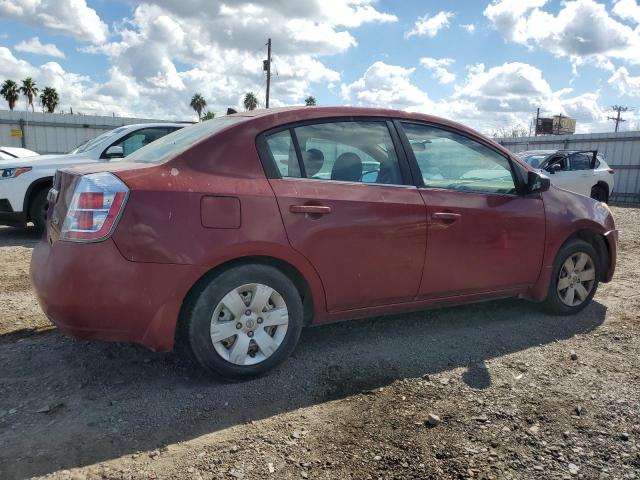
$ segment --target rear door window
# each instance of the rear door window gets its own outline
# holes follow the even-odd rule
[[[346,121],[342,122],[326,122],[295,127],[293,129],[267,136],[267,142],[271,155],[282,177],[301,177],[318,180],[380,184],[401,185],[403,182],[398,159],[389,130],[385,121]],[[290,131],[295,135],[299,149],[300,159],[296,154]],[[298,159],[298,169],[293,168],[293,159]]]
[[[579,153],[577,154],[571,155],[570,160],[569,158],[570,164],[570,170],[574,171],[581,170],[589,170],[592,158],[588,155],[583,153]]]

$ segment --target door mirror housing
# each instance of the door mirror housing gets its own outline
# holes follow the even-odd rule
[[[109,159],[116,158],[123,158],[124,154],[122,146],[117,145],[113,145],[108,148],[105,152],[104,156]]]
[[[545,175],[538,172],[528,171],[527,184],[527,189],[529,194],[536,193],[541,193],[549,190],[551,183],[550,179]]]

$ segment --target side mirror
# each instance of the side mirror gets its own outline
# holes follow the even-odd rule
[[[123,150],[122,146],[114,145],[113,145],[106,150],[105,154],[104,154],[106,158],[110,159],[115,158],[123,158],[124,156]]]
[[[528,173],[527,181],[528,193],[541,193],[549,190],[551,183],[550,179],[546,176],[538,172],[530,171]]]

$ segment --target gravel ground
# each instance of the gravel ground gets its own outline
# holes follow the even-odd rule
[[[528,303],[509,300],[306,329],[295,355],[273,374],[251,382],[224,385],[207,378],[194,363],[175,354],[155,354],[133,345],[72,341],[49,326],[30,291],[28,268],[30,250],[38,239],[27,231],[0,228],[0,373],[0,479],[39,477],[69,479],[352,478],[519,478],[640,478],[640,294],[637,289],[640,263],[640,209],[614,208],[622,240],[615,282],[601,286],[594,302],[577,317],[563,318],[547,316]]]

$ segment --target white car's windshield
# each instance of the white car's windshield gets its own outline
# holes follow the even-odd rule
[[[519,155],[524,161],[530,165],[535,168],[539,168],[541,164],[548,156],[548,154],[528,154],[526,155]]]
[[[104,133],[94,138],[87,141],[70,151],[69,154],[77,154],[82,153],[91,149],[96,145],[109,138],[117,135],[121,133],[127,129],[127,127],[120,127],[113,130]]]
[[[234,124],[247,120],[250,117],[232,116],[228,116],[205,121],[176,131],[161,138],[134,152],[126,157],[126,162],[160,163],[184,151],[192,145],[216,132]]]

